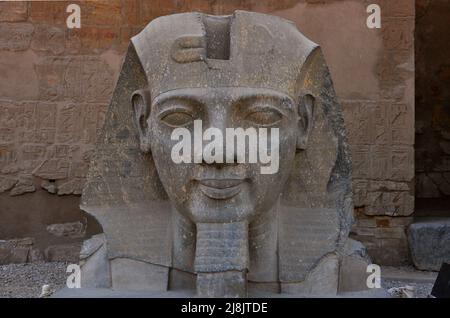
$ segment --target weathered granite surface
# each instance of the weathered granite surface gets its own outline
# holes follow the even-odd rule
[[[408,230],[408,238],[412,257],[415,267],[421,270],[426,270],[439,271],[443,262],[450,262],[450,218],[423,218],[423,219],[412,224],[410,226]]]
[[[332,296],[338,294],[340,263],[344,257],[352,218],[351,163],[340,105],[337,101],[330,75],[320,48],[301,34],[291,22],[273,16],[236,10],[231,16],[213,16],[196,13],[185,13],[157,18],[133,39],[124,62],[95,152],[82,198],[82,209],[96,217],[103,227],[105,240],[90,254],[89,246],[97,246],[95,242],[86,243],[84,275],[100,272],[110,278],[91,283],[84,281],[86,287],[98,286],[126,290],[157,290],[196,289],[198,295],[217,297],[244,297],[253,288],[303,296]],[[279,152],[281,160],[276,174],[259,174],[261,164],[236,163],[230,164],[200,162],[176,164],[171,160],[170,151],[175,142],[170,137],[171,129],[186,118],[172,109],[178,107],[189,109],[188,116],[201,119],[209,127],[241,127],[246,108],[271,107],[280,120],[270,124],[280,128]],[[233,197],[226,197],[221,183],[228,179],[241,180]],[[177,115],[167,125],[163,109]],[[217,184],[202,192],[205,179],[212,180]],[[256,121],[267,120],[260,109]]]

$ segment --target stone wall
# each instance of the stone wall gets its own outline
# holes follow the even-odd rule
[[[80,193],[92,151],[96,133],[103,123],[104,114],[120,68],[120,64],[131,36],[139,32],[149,21],[158,16],[177,12],[194,10],[218,14],[226,14],[238,9],[250,10],[274,14],[293,20],[304,34],[322,46],[345,114],[354,163],[354,186],[357,221],[353,230],[354,236],[366,244],[375,262],[390,264],[406,262],[408,258],[405,227],[410,222],[414,207],[413,187],[414,169],[414,52],[413,37],[415,8],[412,0],[380,0],[376,1],[356,0],[225,0],[177,0],[112,0],[78,2],[81,7],[81,29],[66,29],[66,5],[77,1],[0,3],[0,193],[0,214],[21,215],[30,228],[35,227],[27,215],[52,208],[44,198],[39,206],[32,206],[24,211],[3,208],[6,202],[27,201],[33,202],[32,196],[56,196],[62,205]],[[380,4],[382,11],[382,29],[368,29],[366,7],[373,2]],[[10,224],[0,223],[0,239],[13,237],[14,232]],[[66,211],[67,223],[83,216],[73,203],[71,212]],[[41,226],[44,232],[46,223],[41,220]],[[25,230],[18,235],[26,236]]]
[[[416,84],[417,82],[416,107],[416,195],[418,199],[425,199],[427,209],[441,209],[433,203],[440,200],[450,201],[450,92],[449,88],[450,82],[450,31],[449,25],[450,9],[450,0],[427,1],[418,0],[416,48],[417,61],[416,66]],[[449,211],[446,216],[450,216]]]

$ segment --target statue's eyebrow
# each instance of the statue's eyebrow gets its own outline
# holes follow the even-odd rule
[[[292,99],[287,95],[281,93],[275,92],[263,92],[256,94],[248,92],[250,93],[245,93],[237,97],[234,103],[237,104],[249,102],[254,102],[254,103],[258,102],[271,101],[276,101],[285,106],[289,110],[294,110],[294,103]]]
[[[270,89],[264,89],[264,91],[254,92],[248,92],[240,90],[237,96],[233,97],[232,103],[235,105],[247,102],[254,102],[275,101],[284,106],[288,110],[294,110],[294,102],[290,96]],[[206,102],[205,99],[205,95],[191,92],[188,91],[180,92],[180,90],[173,90],[161,94],[154,98],[152,104],[157,107],[172,101],[181,101],[189,103],[199,106],[204,106]]]
[[[152,104],[155,106],[161,106],[166,103],[173,101],[181,101],[195,104],[196,105],[203,105],[202,97],[194,94],[184,93],[177,92],[175,93],[169,92],[161,94],[154,99]]]

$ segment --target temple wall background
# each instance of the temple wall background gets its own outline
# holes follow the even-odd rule
[[[194,10],[219,14],[227,14],[239,9],[269,13],[293,20],[304,34],[322,46],[344,112],[353,158],[354,197],[356,222],[352,231],[354,237],[365,243],[375,262],[382,264],[401,264],[409,261],[405,228],[412,220],[414,205],[414,43],[415,8],[414,0],[312,0],[308,1],[286,0],[209,0],[111,0],[107,1],[33,2],[0,2],[0,220],[0,240],[29,237],[33,239],[13,243],[22,246],[27,259],[44,257],[50,260],[72,255],[83,238],[101,230],[97,224],[78,209],[79,195],[85,179],[97,132],[101,127],[129,39],[155,17],[177,12]],[[77,2],[81,7],[81,29],[68,29],[66,25],[66,6]],[[366,7],[372,3],[380,4],[382,12],[382,29],[368,29]],[[54,223],[67,225],[47,227]]]

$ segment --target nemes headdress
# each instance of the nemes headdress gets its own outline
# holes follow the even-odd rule
[[[161,17],[154,20],[139,34],[131,39],[148,80],[152,98],[166,91],[180,88],[237,87],[249,87],[268,88],[285,93],[293,97],[298,93],[297,86],[303,64],[317,45],[299,33],[295,25],[278,17],[241,11],[237,11],[231,16],[212,16],[199,13],[184,13]]]

